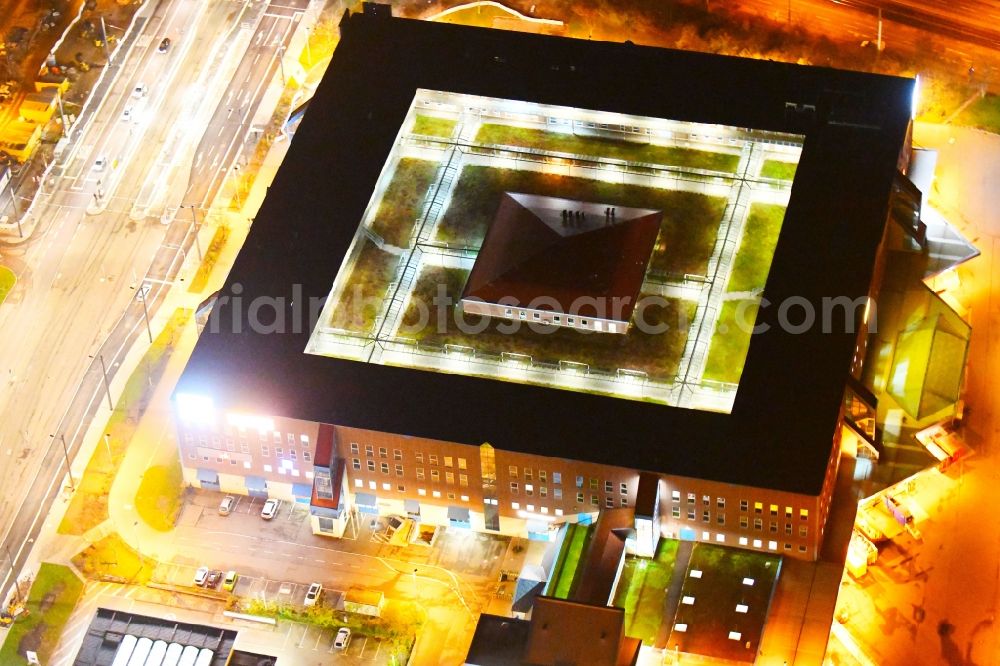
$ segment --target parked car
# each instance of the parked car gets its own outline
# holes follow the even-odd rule
[[[165,53],[168,51],[172,41],[168,38],[164,38],[161,42],[158,47],[158,53]]]
[[[341,650],[346,650],[351,640],[351,631],[348,627],[343,627],[338,630],[334,643],[334,648]]]
[[[133,114],[133,108],[130,106],[126,106],[122,113],[121,120],[125,122],[132,120]]]
[[[103,155],[97,158],[94,163],[93,168],[94,171],[101,172],[105,170],[107,166],[108,162],[108,158]]]
[[[211,589],[215,589],[218,585],[223,576],[222,572],[217,570],[213,570],[208,573],[208,575],[205,581],[204,587]]]
[[[203,586],[205,583],[210,572],[208,567],[203,566],[198,568],[195,574],[194,579],[194,584],[197,586]]]
[[[227,516],[230,514],[236,503],[236,497],[227,494],[222,500],[218,508],[218,512],[220,515]]]
[[[148,93],[148,86],[144,83],[139,83],[133,90],[132,97],[138,99],[145,97]]]
[[[231,592],[234,590],[238,575],[236,571],[232,570],[227,572],[223,581],[223,590]]]
[[[322,592],[322,585],[317,582],[313,582],[309,587],[305,596],[304,605],[307,606],[315,606]]]
[[[272,520],[277,514],[280,504],[280,500],[271,498],[267,500],[263,506],[260,516],[266,520]]]

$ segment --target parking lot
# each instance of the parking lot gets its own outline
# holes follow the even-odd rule
[[[286,654],[293,649],[304,652],[302,663],[307,663],[308,659],[322,655],[323,663],[329,663],[332,654],[339,656],[338,662],[383,666],[390,663],[390,651],[381,649],[383,642],[380,638],[354,635],[346,650],[334,649],[335,629],[321,629],[317,627],[293,622],[280,622],[276,629],[275,645],[280,645],[281,651]]]

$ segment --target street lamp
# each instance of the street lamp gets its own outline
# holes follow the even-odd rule
[[[114,407],[111,397],[107,372],[106,366],[102,354],[98,354],[97,357],[99,359],[102,372],[103,381],[106,393],[109,409],[113,411]],[[89,356],[89,358],[94,358],[94,356]]]
[[[68,473],[71,491],[75,491],[75,486],[71,466],[71,461],[68,452],[68,447],[63,433],[59,435],[60,442],[61,441]],[[54,434],[49,437],[55,438]]]
[[[113,457],[111,448],[110,443],[110,434],[106,432],[103,438],[105,443],[109,459],[113,461]]]
[[[141,301],[143,309],[145,323],[146,325],[149,341],[152,345],[153,341],[147,305],[146,301],[146,297],[151,287],[144,284],[139,287],[136,295],[137,299]]]
[[[199,261],[203,260],[203,255],[198,234],[199,228],[196,212],[196,204],[192,204],[188,206],[192,213],[192,232],[194,236],[194,242],[198,252]]]
[[[286,77],[284,68],[283,63],[283,59],[285,51],[285,47],[284,44],[279,45],[277,52],[279,56],[279,65],[281,73],[282,83],[283,86],[286,85]]]

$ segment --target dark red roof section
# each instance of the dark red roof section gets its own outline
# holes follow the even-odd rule
[[[597,522],[593,528],[594,532],[578,572],[579,582],[571,594],[571,600],[592,605],[608,605],[624,553],[626,539],[634,534],[634,513],[632,508],[618,508],[601,511]]]
[[[462,296],[494,303],[514,304],[578,315],[629,321],[641,287],[663,215],[659,211],[616,206],[613,221],[605,212],[607,205],[526,194],[505,193],[480,250]],[[570,213],[568,221],[563,215],[563,210]],[[616,298],[621,308],[613,307]]]
[[[335,448],[336,430],[332,425],[324,424],[320,423],[319,428],[314,459],[314,465],[329,468]]]

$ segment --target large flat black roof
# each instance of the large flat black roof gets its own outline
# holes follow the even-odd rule
[[[867,295],[887,211],[888,195],[908,126],[913,81],[906,79],[720,56],[354,14],[343,21],[341,41],[220,295],[231,295],[239,282],[244,305],[237,333],[232,302],[217,305],[219,332],[203,332],[177,390],[210,394],[220,407],[472,444],[488,442],[500,448],[811,494],[820,491],[856,338],[854,333],[824,333],[818,325],[796,336],[777,327],[779,304],[791,297],[807,300],[820,313],[823,298]],[[437,90],[805,135],[802,154],[764,295],[758,322],[772,328],[753,337],[732,414],[719,414],[542,387],[309,355],[304,353],[311,330],[307,324],[280,335],[249,332],[245,305],[255,296],[282,297],[287,322],[308,298],[326,298],[418,87]]]

